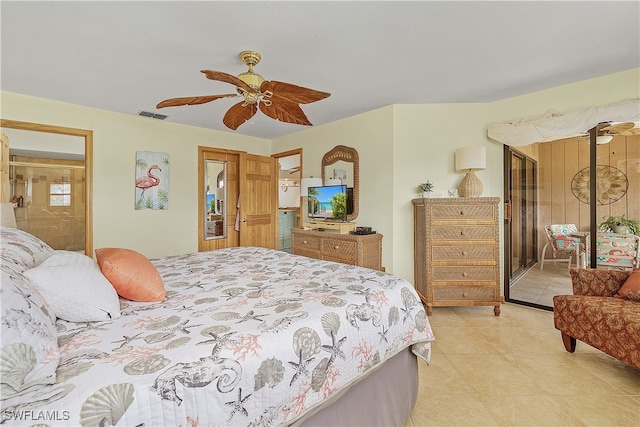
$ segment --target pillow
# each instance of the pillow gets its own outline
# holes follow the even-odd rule
[[[640,302],[640,270],[636,270],[631,273],[622,286],[614,296],[620,298],[628,299],[633,301]]]
[[[166,297],[164,285],[161,276],[151,262],[143,255],[130,249],[114,248],[103,248],[95,250],[97,261],[103,274],[111,283],[119,295],[130,300],[142,302],[153,302],[164,301]]]
[[[0,224],[4,227],[8,227],[17,228],[14,208],[12,203],[0,203]]]
[[[17,228],[5,227],[0,227],[0,236],[2,243],[0,250],[2,257],[2,264],[10,263],[20,268],[20,273],[26,269],[36,266],[36,259],[44,255],[53,251],[51,247],[40,239],[35,236]]]
[[[37,266],[24,272],[24,274],[39,291],[50,305],[56,316],[64,320],[75,322],[106,321],[117,318],[121,316],[118,296],[113,287],[101,272],[99,267],[93,259],[81,253],[60,250],[56,250],[53,254]]]
[[[1,343],[0,354],[0,394],[3,400],[26,393],[43,385],[55,383],[60,354],[57,342],[57,332],[54,324],[55,318],[50,308],[42,296],[20,272],[16,272],[13,265],[5,264],[3,259],[0,278]]]

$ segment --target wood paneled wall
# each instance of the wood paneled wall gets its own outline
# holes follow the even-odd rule
[[[589,205],[578,200],[572,192],[571,185],[574,176],[581,170],[589,167],[589,142],[582,137],[538,144],[538,233],[540,251],[546,241],[543,227],[547,224],[575,223],[580,231],[589,231]],[[609,165],[621,170],[628,178],[628,189],[625,196],[610,204],[597,206],[596,220],[599,224],[605,216],[624,214],[627,218],[640,219],[640,135],[628,136],[616,135],[609,144],[597,145],[597,165]]]

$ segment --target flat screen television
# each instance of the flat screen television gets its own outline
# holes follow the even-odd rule
[[[347,185],[330,185],[328,186],[313,186],[308,188],[308,217],[314,219],[338,221],[346,221],[347,217]]]

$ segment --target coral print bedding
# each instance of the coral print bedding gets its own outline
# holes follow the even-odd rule
[[[274,426],[291,424],[325,400],[408,347],[428,363],[433,336],[425,311],[412,285],[397,276],[363,268],[312,259],[263,248],[243,247],[173,256],[151,261],[164,281],[166,300],[155,302],[138,302],[120,298],[120,316],[110,320],[77,323],[58,319],[53,323],[46,303],[26,279],[9,288],[9,275],[20,276],[12,265],[21,262],[26,269],[36,267],[37,252],[50,252],[50,247],[26,247],[19,233],[3,231],[2,302],[2,420],[6,425],[157,426]],[[29,355],[29,366],[41,365],[39,370],[15,368],[14,349],[5,344],[5,333],[28,324],[29,333],[39,337],[19,347]],[[4,262],[10,246],[22,252],[29,259]],[[6,300],[16,302],[19,293],[23,299],[11,316],[7,316]],[[20,309],[39,315],[33,322],[20,318]],[[4,383],[8,372],[23,372],[13,375],[13,384]],[[51,334],[56,334],[57,346],[51,343]],[[58,363],[54,376],[50,365]]]

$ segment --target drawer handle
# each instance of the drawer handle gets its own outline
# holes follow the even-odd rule
[[[304,239],[303,244],[307,244],[309,242],[305,240]]]
[[[464,230],[461,230],[460,233],[461,236],[464,236],[465,234]]]
[[[335,250],[339,249],[339,246],[337,245],[335,246],[334,247]]]
[[[460,215],[463,216],[464,216],[464,211],[460,211]]]
[[[463,298],[467,298],[468,294],[465,292],[463,292],[462,295]]]
[[[464,257],[465,256],[467,255],[467,252],[463,250],[461,253]]]
[[[463,272],[462,276],[463,274],[463,277],[468,277],[468,273],[467,272]]]

